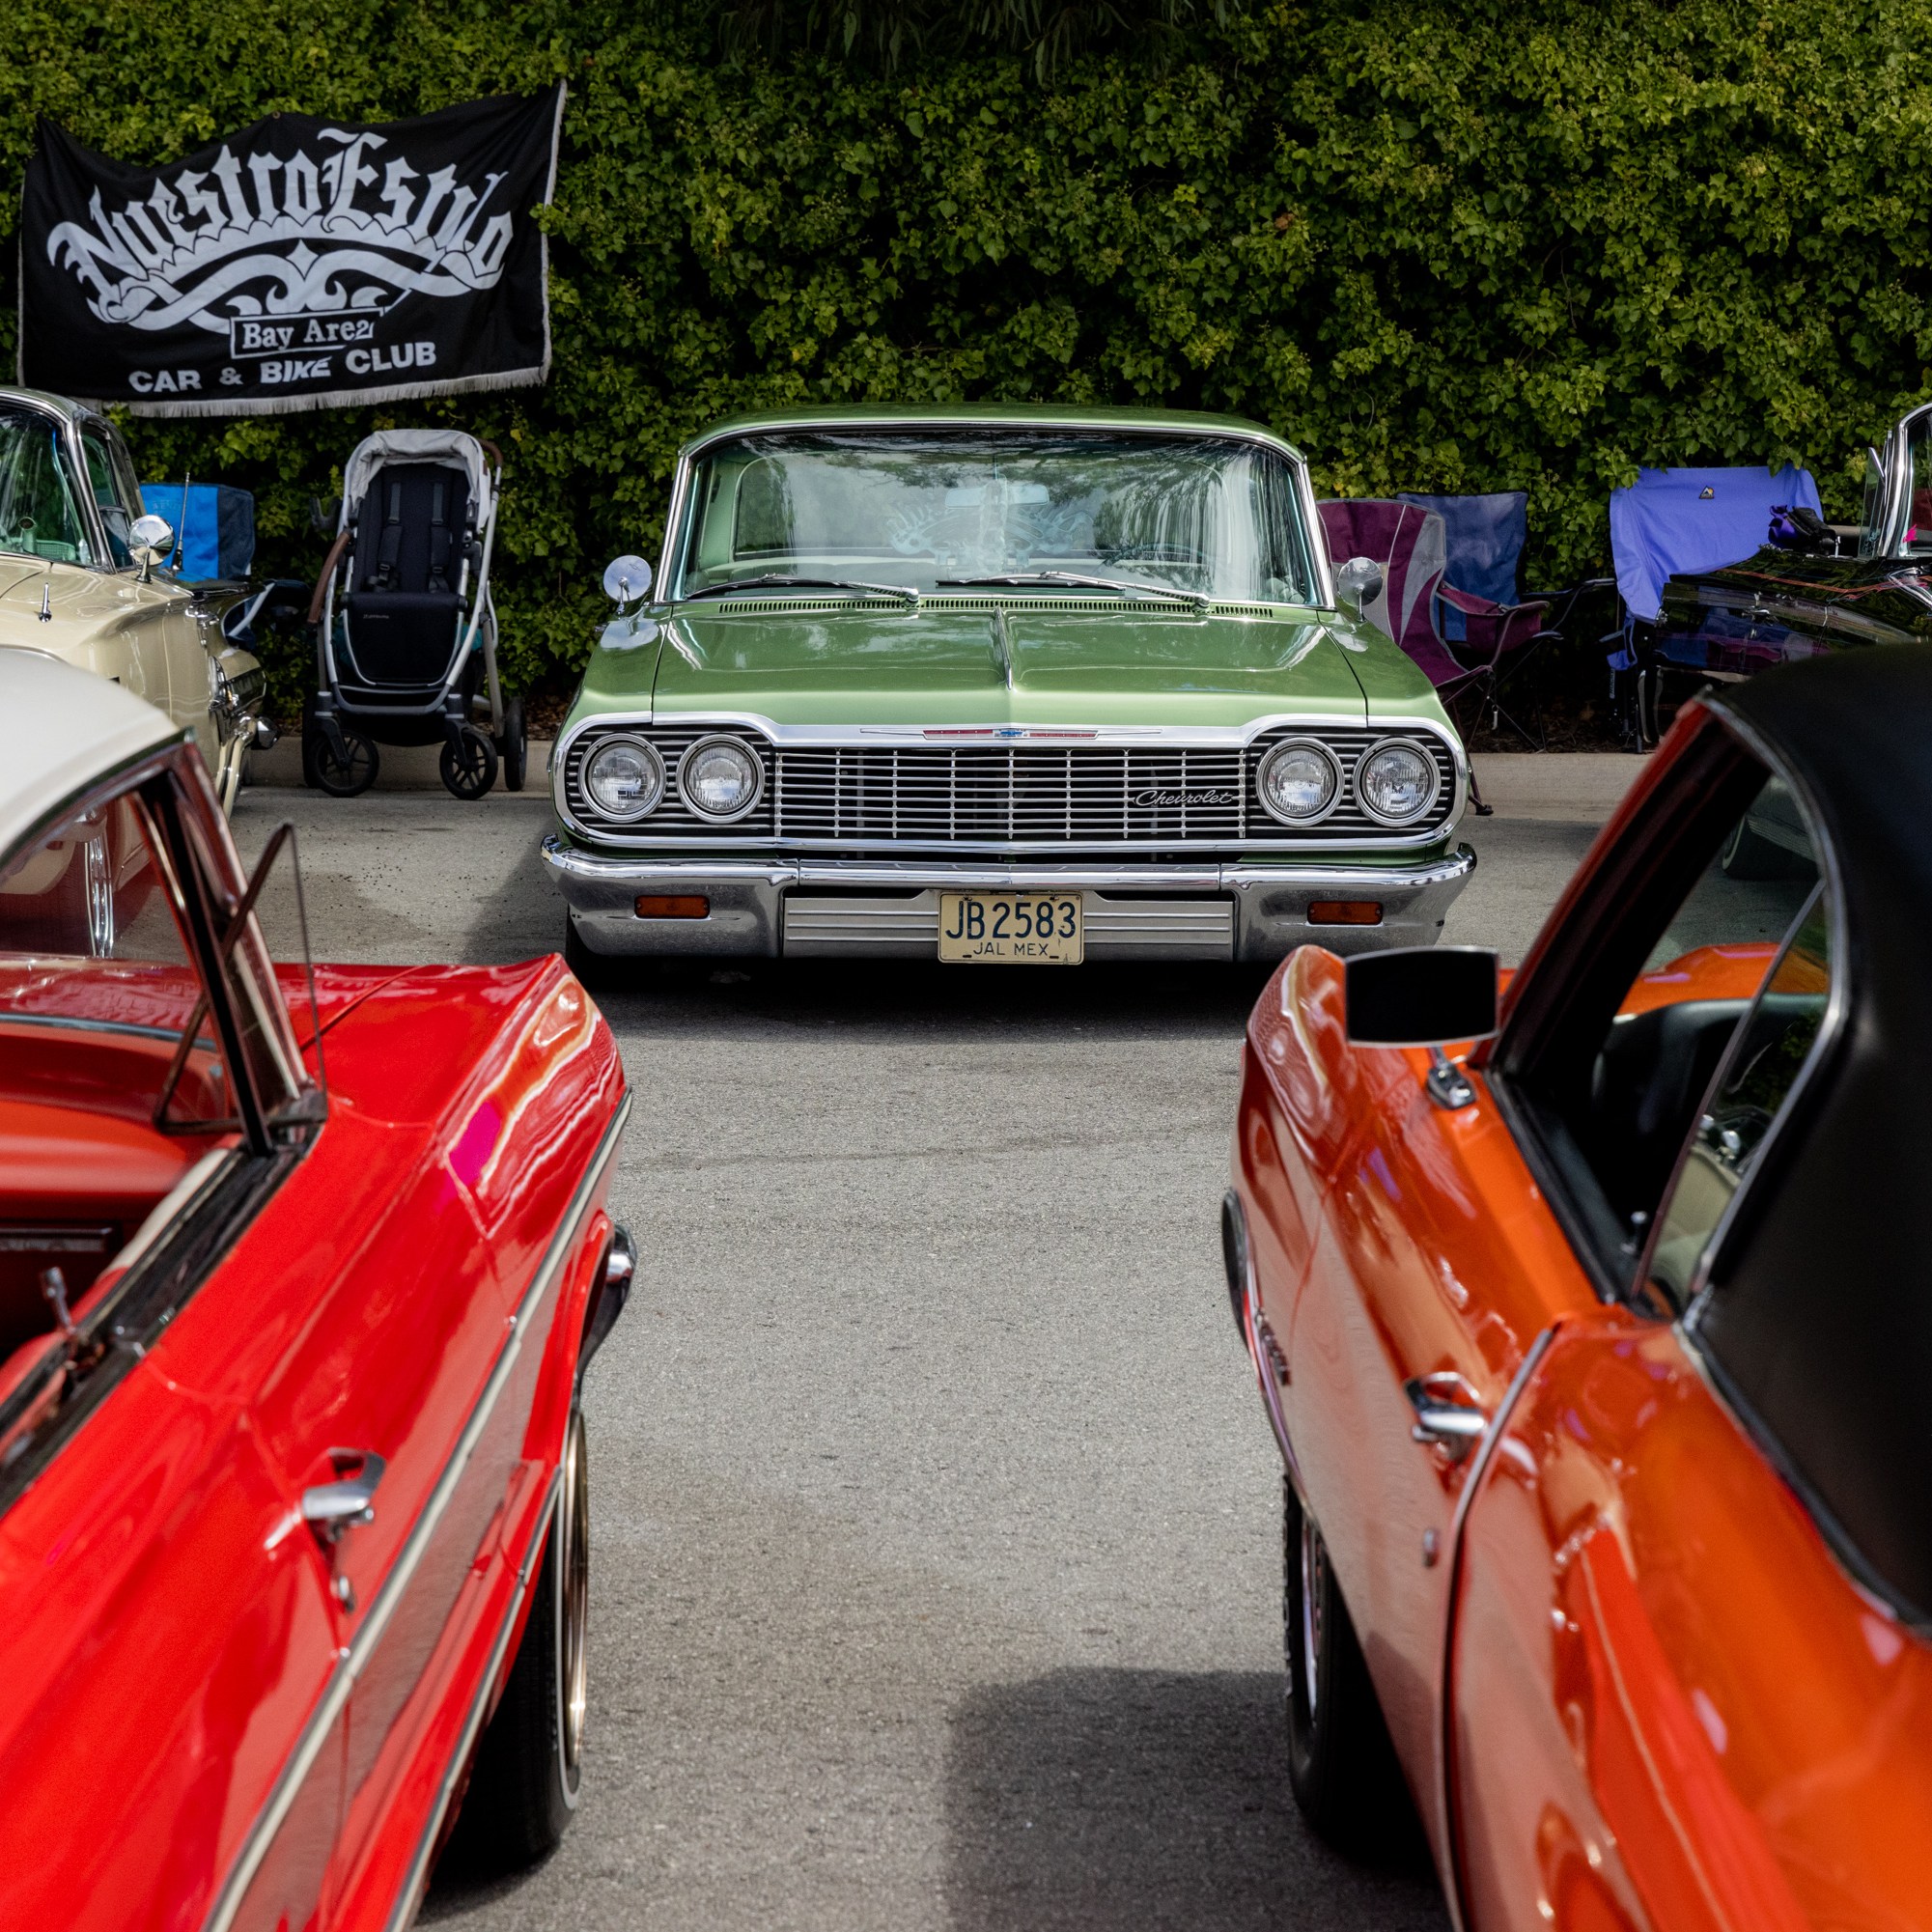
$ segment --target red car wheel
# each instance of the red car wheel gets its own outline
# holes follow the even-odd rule
[[[461,1842],[460,1862],[477,1868],[510,1868],[528,1864],[555,1850],[577,1804],[581,1781],[581,1752],[587,1706],[587,1624],[589,1582],[589,1521],[586,1434],[581,1410],[574,1408],[566,1436],[558,1499],[537,1579],[529,1617],[498,1708],[483,1739],[451,1849]]]

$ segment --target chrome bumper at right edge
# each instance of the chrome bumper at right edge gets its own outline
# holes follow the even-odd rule
[[[1477,859],[1468,845],[1429,861],[1391,865],[1219,863],[1134,865],[843,860],[837,857],[747,861],[710,855],[633,859],[586,852],[552,834],[543,852],[583,941],[595,952],[611,955],[936,957],[939,892],[965,890],[1078,891],[1084,896],[1088,958],[1276,961],[1299,944],[1314,942],[1343,953],[1433,943]],[[1376,926],[1311,925],[1307,909],[1313,901],[1374,900],[1384,908]],[[639,918],[634,908],[639,896],[704,897],[710,910],[704,918]]]

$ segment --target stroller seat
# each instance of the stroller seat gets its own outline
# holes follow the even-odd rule
[[[352,593],[345,600],[348,686],[410,688],[441,683],[465,616],[466,601],[453,592],[371,591]]]
[[[502,460],[494,447],[458,431],[399,430],[365,437],[346,465],[337,532],[310,615],[317,628],[319,686],[305,736],[305,767],[323,790],[349,797],[374,780],[378,743],[443,743],[443,782],[461,798],[480,797],[494,782],[499,761],[512,790],[522,787],[525,737],[521,704],[501,696],[496,666],[496,624],[489,578]]]
[[[345,641],[352,682],[375,687],[439,686],[447,673],[469,602],[462,593],[469,494],[462,473],[438,463],[389,463],[379,469],[369,487],[350,561],[350,593],[344,601]]]
[[[350,580],[354,592],[451,593],[459,586],[470,494],[462,472],[438,463],[389,463],[379,469],[371,485],[357,527]]]

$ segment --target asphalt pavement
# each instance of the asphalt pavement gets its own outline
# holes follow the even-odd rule
[[[599,1000],[619,1036],[636,1102],[612,1201],[640,1248],[630,1307],[588,1377],[594,1538],[590,1724],[581,1812],[554,1859],[510,1882],[439,1874],[422,1918],[467,1927],[962,1932],[1441,1928],[1447,1920],[1427,1874],[1362,1870],[1309,1836],[1288,1792],[1281,1724],[1279,1467],[1229,1314],[1217,1241],[1243,1022],[1264,974],[1236,968],[1001,969],[778,964],[652,971]],[[549,818],[543,791],[462,804],[436,792],[384,789],[349,802],[267,785],[241,795],[235,831],[250,856],[278,821],[295,823],[314,954],[338,961],[512,961],[558,945],[563,912],[536,856]],[[1637,761],[1549,757],[1483,763],[1497,816],[1464,824],[1481,863],[1444,936],[1520,956]]]

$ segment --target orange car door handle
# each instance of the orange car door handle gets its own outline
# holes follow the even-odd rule
[[[1407,1381],[1403,1387],[1416,1417],[1410,1434],[1416,1442],[1443,1448],[1453,1457],[1465,1455],[1483,1434],[1488,1420],[1466,1378],[1452,1372],[1439,1372]]]

